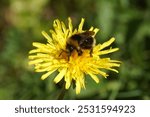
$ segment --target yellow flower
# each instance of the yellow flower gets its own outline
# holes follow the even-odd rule
[[[90,57],[89,50],[84,50],[82,55],[80,56],[79,57],[77,51],[74,51],[68,59],[68,55],[64,51],[66,48],[66,43],[68,38],[75,34],[84,32],[88,30],[83,30],[84,19],[82,18],[80,23],[77,29],[73,29],[72,21],[71,18],[68,18],[68,27],[66,27],[66,26],[63,22],[56,19],[53,24],[54,30],[50,30],[51,36],[50,36],[44,31],[42,31],[43,36],[47,39],[47,44],[37,43],[39,42],[33,42],[33,46],[37,48],[32,50],[29,53],[29,60],[30,58],[29,64],[31,65],[35,65],[35,71],[38,72],[46,72],[46,73],[42,75],[41,79],[43,80],[45,79],[54,72],[57,71],[59,72],[57,76],[54,78],[54,82],[57,83],[61,81],[63,79],[65,82],[65,89],[69,89],[70,85],[71,86],[72,82],[75,82],[76,90],[76,94],[80,94],[81,88],[85,88],[85,75],[89,75],[96,83],[99,83],[99,79],[96,75],[101,75],[106,78],[108,74],[101,70],[105,69],[113,71],[118,73],[118,71],[113,67],[118,67],[120,66],[120,62],[116,60],[112,60],[109,58],[102,58],[102,55],[114,52],[118,50],[118,48],[112,48],[105,50],[103,49],[111,45],[115,40],[115,38],[112,38],[108,41],[102,44],[97,44],[99,45],[94,46],[92,54]],[[92,27],[87,31],[94,31],[93,32],[95,33],[93,37],[95,40],[95,36],[99,29]]]

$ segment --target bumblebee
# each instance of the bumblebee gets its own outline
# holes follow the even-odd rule
[[[90,50],[90,56],[92,56],[93,48],[95,46],[95,42],[96,42],[94,38],[92,37],[95,33],[92,31],[85,31],[85,32],[77,34],[72,35],[70,38],[68,38],[66,46],[66,50],[68,54],[68,57],[70,57],[73,51],[77,51],[79,57],[80,56],[81,56],[83,52],[83,50],[87,49]]]

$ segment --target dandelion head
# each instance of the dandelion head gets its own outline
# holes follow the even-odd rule
[[[65,85],[65,89],[69,89],[70,87],[73,83],[75,84],[76,94],[79,94],[82,88],[85,88],[85,75],[89,75],[96,83],[99,83],[99,79],[97,75],[100,75],[106,78],[108,74],[102,70],[105,69],[113,71],[118,73],[118,72],[115,68],[120,66],[120,62],[116,60],[112,60],[108,57],[109,58],[103,58],[102,55],[103,55],[114,52],[118,50],[118,48],[114,48],[110,47],[109,49],[105,49],[105,48],[110,46],[115,40],[116,39],[112,37],[111,39],[107,41],[102,44],[97,44],[96,46],[95,41],[96,41],[95,36],[99,30],[99,29],[92,27],[91,26],[88,30],[84,30],[83,27],[84,23],[84,19],[82,18],[80,23],[78,27],[77,28],[73,28],[72,22],[71,18],[68,18],[68,26],[67,26],[61,21],[57,19],[53,21],[53,30],[50,30],[51,35],[50,35],[44,31],[42,31],[42,35],[44,36],[48,43],[44,44],[37,42],[33,42],[34,49],[29,52],[29,64],[34,66],[36,72],[44,72],[44,73],[41,77],[42,81],[43,80],[49,77],[53,72],[58,71],[58,73],[54,80],[55,83],[59,83],[62,79],[64,81]],[[78,44],[82,38],[85,38],[90,40],[90,41]],[[68,40],[73,37],[75,41],[72,41],[70,45],[69,44],[70,49],[68,51]],[[86,34],[86,32],[89,32],[93,34]],[[86,44],[90,44],[87,47]]]

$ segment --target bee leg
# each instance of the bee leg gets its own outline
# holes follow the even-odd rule
[[[62,56],[63,52],[67,52],[65,50],[61,49],[61,51],[58,57]]]
[[[93,47],[90,51],[90,57],[93,57],[92,52],[93,54]]]
[[[71,52],[68,52],[68,62],[70,60]]]
[[[61,51],[59,55],[59,58],[61,56],[63,51]]]
[[[78,55],[79,56],[81,56],[83,52],[82,51],[80,48],[78,51],[77,49]]]

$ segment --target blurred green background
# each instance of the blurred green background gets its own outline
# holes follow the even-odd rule
[[[110,76],[106,79],[101,77],[101,81],[100,84],[96,84],[92,79],[86,77],[86,90],[83,89],[79,95],[76,95],[74,90],[71,87],[65,96],[65,99],[150,99],[150,29],[150,0],[1,0],[0,3],[0,99],[56,99],[60,90],[60,89],[53,84],[53,78],[48,78],[44,81],[40,80],[42,73],[35,73],[33,67],[28,66],[28,54],[29,50],[33,49],[32,42],[41,42],[45,43],[46,41],[41,34],[42,29],[48,32],[52,26],[53,20],[57,18],[66,22],[69,15],[73,20],[74,26],[78,25],[82,17],[86,18],[84,29],[88,29],[91,25],[100,29],[100,32],[96,35],[97,42],[102,43],[106,41],[113,36],[117,39],[112,47],[119,47],[121,51],[107,55],[114,59],[120,60],[123,62],[118,70],[121,72],[117,74],[109,71]],[[53,74],[54,77],[57,74]]]

